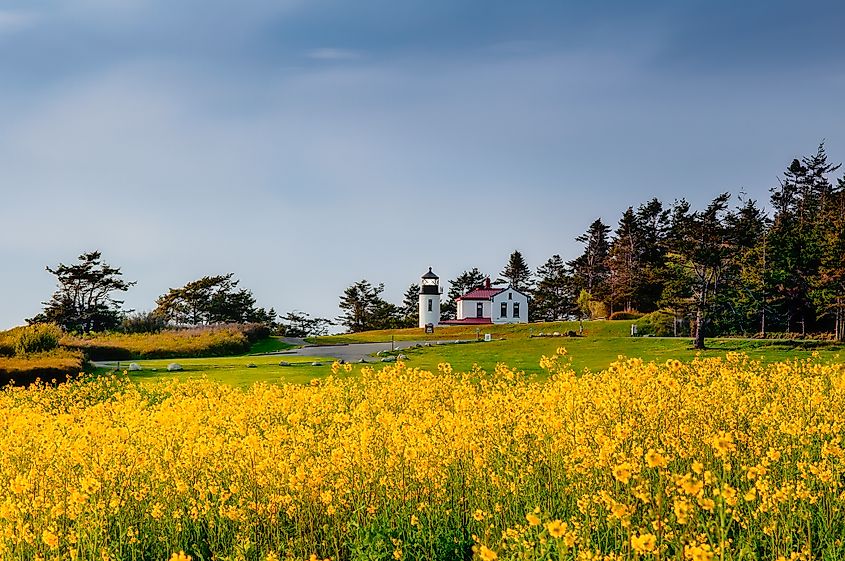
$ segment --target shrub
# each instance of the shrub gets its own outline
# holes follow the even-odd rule
[[[637,329],[639,335],[651,335],[664,337],[673,336],[675,333],[674,327],[675,315],[665,310],[657,310],[657,311],[644,315],[636,321]],[[679,334],[681,330],[679,326]]]
[[[15,356],[15,349],[20,332],[25,328],[22,327],[18,327],[4,331],[0,331],[0,356]]]
[[[62,336],[62,332],[60,328],[54,324],[34,324],[23,328],[19,332],[15,345],[15,354],[18,355],[47,352],[56,349]]]
[[[81,352],[62,349],[55,349],[53,351],[23,356],[0,358],[0,387],[7,385],[12,382],[16,385],[28,385],[39,379],[45,381],[57,380],[61,382],[82,371],[84,367],[84,358]]]
[[[641,318],[644,314],[632,310],[630,311],[621,311],[613,312],[608,319],[613,320],[635,320]]]
[[[124,333],[158,333],[167,328],[167,322],[164,317],[154,312],[141,312],[128,315],[122,320],[120,327],[120,331]]]

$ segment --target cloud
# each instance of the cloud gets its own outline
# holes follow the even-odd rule
[[[308,52],[307,57],[315,60],[336,61],[356,60],[361,58],[361,54],[359,52],[347,49],[331,48],[318,48]]]

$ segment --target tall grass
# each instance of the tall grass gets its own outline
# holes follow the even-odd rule
[[[235,355],[248,352],[253,341],[268,334],[259,326],[224,325],[198,328],[172,330],[155,333],[112,333],[84,335],[67,335],[61,339],[62,346],[83,351],[91,360],[115,360],[169,358],[205,357]]]

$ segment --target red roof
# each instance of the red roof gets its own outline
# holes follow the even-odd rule
[[[474,317],[472,318],[466,318],[459,320],[441,320],[439,323],[441,324],[454,325],[473,325],[492,324],[491,318],[483,318]]]
[[[489,300],[494,296],[506,290],[506,288],[477,288],[458,298],[455,300]]]

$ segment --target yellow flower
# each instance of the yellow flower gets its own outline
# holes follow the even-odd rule
[[[483,520],[485,515],[483,511],[477,508],[473,514],[473,518],[477,521],[481,521]]]
[[[52,549],[58,548],[59,541],[58,537],[50,531],[45,529],[42,533],[42,540],[46,545]]]
[[[675,500],[674,507],[674,512],[677,520],[679,524],[687,524],[688,522],[691,509],[690,503],[683,499]]]
[[[481,545],[477,547],[476,551],[480,560],[481,561],[496,561],[498,558],[498,554],[484,545]]]
[[[540,524],[541,520],[536,514],[532,513],[528,513],[527,515],[526,513],[526,519],[531,527],[536,526]]]
[[[626,462],[621,464],[614,467],[612,471],[613,475],[615,479],[623,484],[628,484],[632,473],[632,469],[630,463]]]
[[[656,548],[656,535],[649,533],[636,535],[631,535],[631,546],[638,554],[645,554],[653,552]]]
[[[560,538],[566,533],[567,529],[567,525],[560,520],[556,519],[547,523],[546,528],[550,536],[556,539]]]
[[[662,454],[658,452],[653,449],[649,449],[645,455],[645,459],[647,464],[650,468],[664,468],[668,465],[668,461]]]
[[[736,450],[736,448],[732,433],[722,431],[712,438],[711,444],[717,456],[724,459],[729,454]]]
[[[188,555],[186,555],[183,550],[182,552],[181,550],[177,553],[173,553],[170,558],[170,561],[192,561],[192,557]]]

